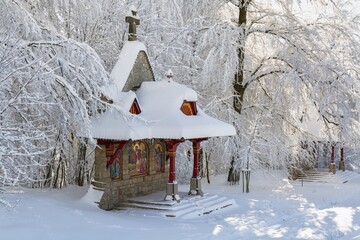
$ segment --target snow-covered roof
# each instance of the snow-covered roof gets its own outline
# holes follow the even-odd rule
[[[146,49],[145,45],[141,42],[137,41],[126,41],[120,53],[118,60],[113,69],[110,75],[110,77],[113,83],[110,87],[103,87],[104,94],[111,98],[116,97],[116,93],[122,90],[130,74],[139,53],[139,52],[144,51],[146,54]]]
[[[197,115],[189,116],[184,114],[181,110],[181,106],[184,101],[197,101],[197,95],[195,91],[183,85],[173,81],[157,81],[155,82],[143,82],[141,86],[135,93],[141,108],[141,113],[137,115],[132,115],[129,113],[121,113],[115,110],[109,110],[96,119],[92,119],[92,134],[94,138],[101,139],[124,140],[131,140],[158,138],[167,139],[185,139],[204,138],[220,136],[230,136],[236,134],[235,128],[231,125],[211,117],[206,114],[198,107],[198,111]],[[117,102],[114,102],[115,107]]]
[[[235,135],[236,132],[233,126],[213,118],[204,113],[198,106],[198,115],[187,116],[180,109],[184,101],[197,101],[197,95],[195,91],[185,86],[174,81],[158,81],[156,82],[143,82],[142,86],[136,93],[142,108],[142,116],[151,123],[152,132],[152,136],[156,138],[173,138],[178,139],[183,138],[187,139],[209,137]]]
[[[133,103],[136,98],[136,94],[132,91],[127,91],[129,92],[122,92],[118,93],[116,97],[112,99],[115,105],[120,106],[123,107],[121,108],[127,111],[129,110]]]
[[[149,138],[151,135],[151,129],[147,126],[146,122],[137,116],[133,116],[129,113],[120,111],[118,109],[110,108],[98,118],[91,121],[92,135],[95,139],[125,140],[135,140]]]
[[[107,85],[102,87],[103,94],[114,102],[112,106],[108,108],[106,112],[91,120],[92,136],[96,139],[123,140],[133,140],[159,138],[164,139],[183,139],[205,138],[219,136],[228,136],[236,134],[235,128],[231,125],[218,120],[209,116],[197,107],[198,110],[196,115],[187,115],[182,112],[181,108],[184,101],[193,102],[197,102],[197,95],[195,91],[187,87],[172,80],[173,74],[168,73],[169,77],[168,81],[150,81],[141,78],[148,77],[147,72],[141,72],[143,67],[150,67],[151,74],[153,80],[153,75],[151,70],[151,66],[147,58],[138,57],[141,51],[146,52],[146,48],[144,44],[136,40],[125,42],[115,66],[110,75],[113,84]],[[123,92],[124,86],[130,84],[135,83],[141,87],[135,92],[131,91]],[[134,102],[136,98],[141,111],[136,115],[129,112]]]

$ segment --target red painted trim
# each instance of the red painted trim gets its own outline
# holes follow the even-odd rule
[[[123,140],[117,140],[101,139],[97,139],[97,144],[100,145],[104,145],[119,144],[123,144],[121,143],[126,142],[126,143],[129,141],[125,140],[127,141]]]
[[[111,157],[113,153],[114,149],[114,144],[106,144],[105,147],[106,154],[106,158]]]

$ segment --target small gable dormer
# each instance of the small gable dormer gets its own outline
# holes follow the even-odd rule
[[[180,109],[185,115],[190,116],[197,115],[197,109],[196,102],[194,101],[187,101],[185,99]]]
[[[136,114],[136,115],[141,113],[141,110],[139,105],[136,99],[135,98],[129,110],[130,113],[135,114]]]

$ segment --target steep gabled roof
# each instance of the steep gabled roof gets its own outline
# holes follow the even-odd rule
[[[148,59],[146,48],[144,44],[138,41],[126,41],[120,53],[118,60],[113,69],[110,75],[110,77],[113,82],[110,86],[103,87],[104,94],[111,99],[116,98],[116,94],[117,92],[133,90],[132,89],[136,85],[140,85],[144,81],[154,81],[154,75],[152,71],[151,66]],[[144,71],[139,74],[136,74],[137,71]],[[132,74],[134,77],[130,78]]]
[[[102,87],[104,97],[114,104],[96,118],[91,119],[92,131],[92,136],[97,139],[124,140],[153,139],[151,138],[172,139],[188,139],[235,135],[236,133],[235,128],[231,125],[210,117],[198,108],[197,112],[193,111],[193,114],[185,114],[181,107],[184,102],[192,102],[194,110],[197,99],[197,95],[195,91],[183,85],[170,80],[173,75],[169,73],[169,81],[155,81],[153,72],[146,52],[146,48],[143,43],[137,41],[136,32],[137,19],[129,19],[129,41],[125,42],[117,62],[110,75],[113,84]],[[134,110],[130,108],[135,104]]]

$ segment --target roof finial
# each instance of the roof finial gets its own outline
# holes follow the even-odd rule
[[[173,78],[173,73],[171,69],[170,69],[166,72],[166,76],[168,79],[169,84]]]
[[[137,10],[135,6],[131,5],[129,9],[129,12],[125,18],[125,21],[130,24],[129,25],[128,41],[136,41],[137,39],[136,29],[136,25],[140,25],[140,20],[138,16],[137,15]]]

